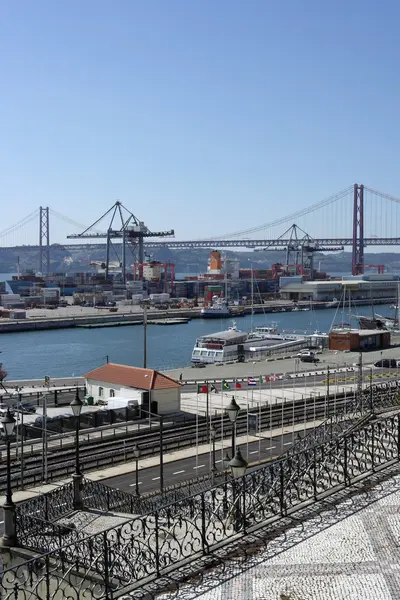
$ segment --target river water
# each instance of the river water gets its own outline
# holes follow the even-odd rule
[[[108,354],[110,362],[139,366],[143,365],[143,328],[139,325],[110,328],[88,329],[83,328],[6,334],[0,335],[0,359],[8,373],[8,379],[28,379],[33,378],[79,376],[104,363]],[[191,353],[197,336],[227,329],[232,321],[215,319],[208,320],[194,319],[187,324],[170,326],[149,325],[147,331],[147,366],[161,370],[183,367],[190,364]],[[244,331],[250,331],[252,326],[276,324],[283,329],[311,332],[315,330],[328,331],[333,321],[338,324],[342,321],[342,314],[334,308],[316,311],[250,315],[237,319],[237,327]],[[378,313],[389,316],[393,313],[389,306],[384,305],[377,308]],[[358,309],[358,314],[371,315],[371,308],[366,306]],[[348,308],[343,320],[349,322]]]

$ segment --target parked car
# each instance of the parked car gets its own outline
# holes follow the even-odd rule
[[[380,368],[400,368],[400,361],[392,358],[390,359],[383,359],[375,363],[374,366]]]
[[[35,420],[33,424],[34,427],[40,428],[43,426],[44,418],[43,416],[38,416]],[[53,422],[58,420],[58,417],[47,417],[46,421],[47,423],[47,428],[49,428],[50,423],[54,423]]]
[[[301,350],[297,355],[298,358],[309,357],[315,356],[315,352],[311,350]]]
[[[26,403],[20,403],[13,407],[14,408],[16,412],[21,412],[25,414],[32,414],[36,413],[36,407],[33,405]]]
[[[303,362],[313,363],[315,364],[319,362],[321,360],[312,353],[308,355],[304,355],[300,357],[300,361]]]

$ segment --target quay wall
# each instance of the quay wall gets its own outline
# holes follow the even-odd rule
[[[0,319],[0,333],[8,333],[70,328],[85,325],[111,323],[120,323],[124,322],[138,325],[143,324],[143,314],[140,310],[139,312],[126,312],[106,314],[80,315],[66,317],[64,316],[54,316],[48,318],[34,317],[30,317],[22,320]],[[200,317],[201,308],[193,308],[191,309],[149,310],[148,314],[148,320],[176,318],[186,318],[191,319]],[[292,302],[283,302],[278,300],[261,305],[255,305],[253,308],[254,313],[273,313],[282,309],[288,310],[292,310],[294,306]],[[327,308],[326,303],[313,303],[313,309],[315,310]],[[354,301],[353,305],[366,305],[371,304],[369,300]],[[375,304],[386,304],[392,301],[387,299],[383,301],[374,301]],[[246,306],[243,314],[250,314],[252,307]],[[298,306],[309,307],[309,302],[299,302]],[[240,318],[239,315],[232,315],[231,319]]]

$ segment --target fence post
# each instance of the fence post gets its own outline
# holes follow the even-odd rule
[[[46,493],[45,498],[45,520],[48,521],[49,521],[48,514],[48,496]]]
[[[160,575],[160,556],[159,551],[160,553],[159,542],[159,515],[158,510],[155,514],[155,538],[156,546],[155,553],[156,573],[159,578]]]
[[[107,487],[106,492],[107,508],[107,510],[110,510],[110,502],[109,493],[110,491]]]
[[[52,593],[50,589],[51,585],[50,572],[50,559],[48,553],[45,558],[45,569],[46,589],[46,600],[50,600],[51,598],[51,593]]]
[[[400,418],[398,415],[397,417],[397,444],[398,460],[400,460]]]
[[[371,429],[372,427],[371,434],[371,453],[372,469],[373,473],[375,470],[375,439],[374,441],[375,433],[375,427],[374,423],[371,423]]]
[[[314,499],[317,500],[318,491],[317,488],[317,467],[316,463],[317,459],[317,454],[315,446],[313,449],[313,489]]]
[[[246,512],[246,478],[247,477],[243,476],[242,481],[242,515],[243,529],[243,533],[245,534],[247,533]]]
[[[105,600],[111,600],[110,591],[110,572],[109,557],[110,559],[108,545],[107,532],[103,532],[103,550],[104,578],[105,596]]]
[[[344,466],[343,464],[344,470],[344,475],[345,485],[348,486],[349,484],[348,463],[348,439],[346,435],[344,438]]]
[[[280,473],[279,471],[280,485],[279,495],[280,501],[280,508],[281,516],[285,516],[286,512],[285,502],[284,497],[284,474],[283,461],[281,461],[280,464]]]
[[[201,495],[201,510],[202,532],[202,540],[203,552],[208,555],[208,547],[206,539],[206,511],[205,506],[204,491]]]

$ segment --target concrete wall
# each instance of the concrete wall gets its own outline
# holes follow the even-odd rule
[[[158,404],[158,414],[164,414],[178,412],[180,409],[180,396],[181,388],[179,388],[156,390],[152,390],[151,395],[151,401],[156,401]]]
[[[89,379],[86,381],[87,393],[88,395],[93,397],[95,402],[99,401],[97,400],[107,401],[110,396],[110,390],[114,390],[116,396],[120,396],[120,389],[126,389],[125,387],[120,385]],[[103,388],[103,392],[101,396],[99,392],[100,388]]]

